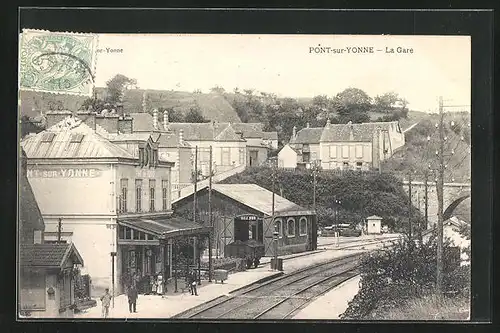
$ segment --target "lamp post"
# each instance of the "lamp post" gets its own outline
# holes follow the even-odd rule
[[[274,249],[274,269],[277,270],[278,268],[278,261],[277,263],[278,257],[278,245],[279,233],[278,231],[274,231],[273,235]]]
[[[112,308],[114,308],[115,300],[114,302],[115,296],[115,258],[117,253],[115,252],[111,252],[112,268],[112,304]]]

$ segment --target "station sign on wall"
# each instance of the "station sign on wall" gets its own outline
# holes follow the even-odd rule
[[[101,170],[94,168],[70,168],[66,167],[46,168],[30,167],[27,171],[27,176],[30,178],[95,178],[101,176]]]

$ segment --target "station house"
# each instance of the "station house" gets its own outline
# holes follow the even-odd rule
[[[55,237],[59,223],[62,227],[62,237],[66,242],[75,244],[86,261],[85,270],[92,278],[94,296],[115,285],[115,293],[124,292],[123,277],[126,273],[139,275],[146,280],[160,272],[167,280],[172,274],[172,245],[176,237],[203,237],[210,229],[184,219],[172,217],[171,202],[171,170],[174,163],[161,158],[158,153],[158,135],[151,135],[142,140],[123,148],[95,132],[96,115],[92,113],[83,114],[76,117],[63,113],[47,113],[48,123],[54,124],[42,132],[26,137],[21,144],[28,157],[27,174],[43,217],[46,229],[45,238]]]

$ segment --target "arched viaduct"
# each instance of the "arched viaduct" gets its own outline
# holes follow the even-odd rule
[[[446,220],[453,216],[453,211],[461,202],[470,197],[471,183],[445,183],[443,190],[443,211],[444,209],[443,218]],[[428,214],[429,228],[437,223],[438,218],[437,214],[438,210],[438,204],[436,188],[436,182],[427,182],[428,204]],[[412,198],[413,206],[419,208],[423,216],[425,213],[425,183],[421,181],[412,181]],[[409,192],[409,183],[406,179],[403,183],[404,190],[408,194]]]

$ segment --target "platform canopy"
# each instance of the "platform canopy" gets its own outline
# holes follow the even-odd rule
[[[137,231],[142,232],[157,239],[166,239],[181,236],[195,236],[201,234],[205,234],[210,232],[211,227],[203,226],[199,224],[180,217],[150,218],[141,217],[143,218],[134,218],[118,219],[118,224],[121,226],[127,227]]]

